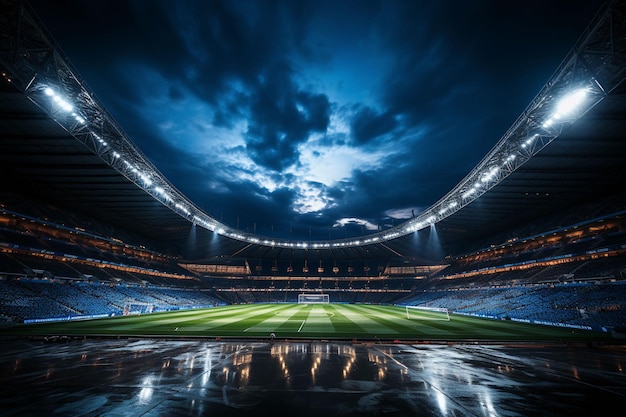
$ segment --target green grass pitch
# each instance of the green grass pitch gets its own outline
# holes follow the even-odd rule
[[[454,315],[450,315],[450,320],[445,320],[445,314],[413,311],[409,320],[404,307],[356,304],[251,304],[192,310],[187,310],[96,319],[18,325],[1,332],[16,335],[30,335],[107,336],[239,338],[270,338],[272,334],[278,339],[377,340],[444,341],[598,341],[611,339],[611,335],[597,332]]]

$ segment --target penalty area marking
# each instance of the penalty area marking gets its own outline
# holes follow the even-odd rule
[[[304,325],[306,321],[307,320],[303,320],[297,332],[299,333]]]

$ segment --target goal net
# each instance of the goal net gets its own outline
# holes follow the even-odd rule
[[[447,308],[428,307],[422,306],[414,306],[406,305],[406,313],[407,319],[422,320],[438,320],[449,321],[450,317],[449,312]]]
[[[124,306],[123,315],[133,315],[148,314],[154,312],[154,305],[147,303],[131,302],[127,302]]]
[[[329,304],[329,294],[298,294],[298,304]]]

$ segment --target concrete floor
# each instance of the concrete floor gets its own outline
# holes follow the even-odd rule
[[[57,342],[22,340],[0,340],[0,416],[213,416],[293,416],[297,417],[366,416],[592,416],[623,416],[626,412],[626,346],[577,347],[567,346],[443,344],[439,345],[361,344],[326,342],[221,342],[217,341],[129,339],[107,340],[86,339]]]

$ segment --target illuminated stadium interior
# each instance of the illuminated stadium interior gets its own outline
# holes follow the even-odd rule
[[[492,149],[455,187],[410,220],[384,230],[353,238],[325,240],[287,240],[253,234],[222,223],[204,212],[173,187],[134,144],[112,118],[65,56],[34,17],[23,20],[32,30],[23,30],[20,48],[27,51],[29,59],[13,62],[7,52],[3,81],[4,118],[2,160],[4,173],[15,179],[4,187],[29,199],[37,198],[88,216],[155,242],[167,242],[172,255],[183,259],[184,264],[213,262],[215,268],[231,265],[246,269],[246,275],[287,275],[334,276],[360,274],[377,276],[393,267],[421,267],[447,264],[446,257],[454,257],[506,241],[529,221],[556,215],[555,224],[542,224],[539,233],[564,225],[558,213],[622,193],[625,184],[622,166],[624,149],[621,133],[623,126],[623,68],[610,58],[619,50],[611,20],[599,14],[544,87]],[[53,67],[43,60],[49,52],[40,50],[41,42],[49,44]]]
[[[446,318],[468,317],[586,331],[618,346],[626,339],[626,45],[626,3],[617,0],[602,8],[531,102],[485,156],[459,183],[410,219],[358,237],[289,239],[242,230],[209,214],[177,189],[144,154],[91,90],[28,3],[0,0],[1,66],[0,93],[0,215],[0,316],[11,343],[49,339],[46,331],[11,333],[34,323],[56,325],[85,319],[137,315],[158,317],[169,312],[272,305],[270,320],[278,320],[282,306],[310,298],[313,312],[339,304],[354,306],[401,306],[418,306],[445,310]],[[263,343],[256,354],[280,363],[281,378],[288,379],[286,359],[314,357],[308,377],[315,383],[319,365],[333,356],[318,349],[338,349],[336,355],[345,359],[340,370],[345,380],[358,354],[367,356],[379,382],[396,366],[402,380],[410,373],[400,357],[410,350],[384,351],[355,343],[357,338],[341,333],[339,345],[328,347],[314,330],[306,337],[306,319],[292,320],[289,336],[255,322],[244,329],[263,328],[246,342],[247,335],[212,330],[204,337],[190,331],[184,335],[210,344],[211,361],[229,361],[240,387],[248,387],[251,358],[243,355],[240,345],[218,345],[231,337],[237,343]],[[382,310],[378,319],[363,312],[369,322],[381,325],[377,333],[359,337],[367,343],[426,343],[440,336],[405,337],[382,325],[388,312]],[[238,416],[232,403],[259,404],[261,394],[228,400],[224,390],[222,412]],[[465,414],[449,414],[443,407],[431,415],[506,415],[471,410],[471,406],[460,401]],[[181,323],[166,339],[181,337],[186,329]],[[324,322],[351,312],[338,309]],[[141,401],[152,402],[151,392],[142,391]],[[557,407],[546,415],[568,415]],[[126,415],[158,415],[136,410]],[[623,400],[623,385],[622,392],[607,401]],[[113,343],[114,332],[102,338]],[[371,410],[361,415],[384,415]],[[499,332],[489,343],[501,341]]]

